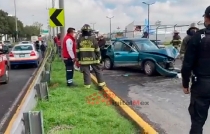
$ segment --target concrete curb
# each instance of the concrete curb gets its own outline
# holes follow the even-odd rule
[[[136,122],[137,125],[144,130],[144,134],[158,134],[158,132],[150,125],[146,122],[133,110],[127,105],[119,105],[120,108],[135,122]],[[105,90],[107,92],[111,93],[112,95],[107,94],[116,104],[120,104],[120,102],[124,101],[120,99],[117,95],[112,92],[112,90],[107,87],[104,87],[103,90]],[[91,78],[94,83],[97,84],[98,84],[97,80],[95,76],[91,74]]]

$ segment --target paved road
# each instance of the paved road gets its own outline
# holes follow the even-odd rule
[[[21,67],[14,70],[10,70],[10,75],[9,73],[10,79],[9,83],[4,85],[0,85],[0,122],[2,119],[6,112],[7,113],[9,109],[12,105],[15,100],[18,96],[21,91],[25,85],[26,83],[32,75],[35,70],[35,68],[28,66],[24,66],[26,67]]]
[[[104,76],[109,88],[113,90],[116,94],[126,101],[133,100],[137,100],[145,102],[149,102],[149,105],[131,106],[138,113],[157,130],[162,134],[187,134],[190,128],[190,117],[188,113],[189,95],[184,95],[182,91],[181,79],[175,78],[171,79],[163,77],[164,76],[148,77],[146,76],[138,70],[133,69],[133,70],[128,71],[128,69],[119,69],[117,70],[104,70]],[[204,134],[209,134],[210,130],[210,120],[207,120],[206,124],[204,128]]]

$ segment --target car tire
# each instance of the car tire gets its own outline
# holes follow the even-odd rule
[[[104,61],[104,69],[110,70],[113,69],[113,64],[110,58],[105,58]]]
[[[144,64],[144,71],[146,75],[151,76],[155,74],[155,63],[151,61],[146,61]]]
[[[2,84],[7,84],[9,81],[9,67],[7,67],[4,75],[3,78]]]

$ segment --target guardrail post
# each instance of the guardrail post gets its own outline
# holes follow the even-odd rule
[[[43,116],[41,111],[28,111],[30,112],[23,113],[24,122],[25,126],[24,124],[25,128],[25,134],[44,134],[43,120]]]
[[[35,88],[37,92],[38,97],[41,101],[42,100],[44,99],[49,100],[49,95],[48,86],[47,82],[41,82],[40,84],[36,84]]]

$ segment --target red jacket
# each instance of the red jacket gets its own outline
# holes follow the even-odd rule
[[[57,46],[61,46],[61,42],[60,39],[57,38],[56,42]]]
[[[54,43],[58,42],[57,41],[57,37],[54,37]]]
[[[63,44],[63,53],[62,51],[63,55],[63,58],[71,58],[72,59],[69,54],[67,50],[67,44],[66,43],[67,39],[71,39],[73,42],[73,49],[72,47],[75,56],[76,58],[76,44],[75,39],[72,35],[68,34],[64,37]]]

